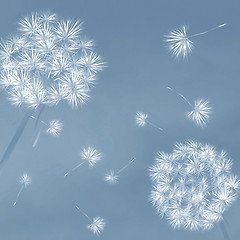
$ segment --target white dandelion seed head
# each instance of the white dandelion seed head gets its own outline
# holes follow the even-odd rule
[[[188,141],[185,143],[178,143],[171,154],[160,152],[157,153],[154,165],[150,167],[149,174],[153,184],[150,196],[150,200],[159,215],[166,218],[174,228],[184,228],[192,230],[205,229],[211,229],[215,223],[222,220],[222,215],[237,198],[240,182],[237,176],[233,175],[231,170],[232,162],[228,157],[225,151],[219,152],[212,146],[193,141]]]
[[[104,219],[99,217],[95,217],[95,219],[94,217],[92,223],[87,226],[87,228],[93,232],[94,234],[98,235],[102,233],[103,232],[106,225],[106,223]]]
[[[65,74],[62,78],[62,86],[64,90],[64,99],[68,101],[73,108],[75,108],[84,103],[87,102],[90,97],[89,94],[90,89],[83,83],[82,78],[82,73],[81,71],[81,75],[79,71],[73,71],[73,72],[69,74]]]
[[[46,132],[54,136],[58,136],[60,135],[62,131],[63,123],[58,120],[53,120],[49,122],[49,126],[46,130]]]
[[[205,100],[201,99],[194,101],[194,107],[192,111],[187,113],[187,117],[193,121],[199,126],[201,127],[205,127],[209,119],[212,112],[212,107],[209,106],[209,102]]]
[[[118,175],[113,172],[115,171],[110,170],[112,171],[110,171],[105,175],[104,180],[109,183],[112,184],[116,184],[118,181]]]
[[[91,93],[92,86],[97,78],[98,73],[103,70],[105,64],[95,50],[93,41],[88,39],[82,35],[82,22],[69,19],[61,19],[56,14],[49,11],[43,11],[30,14],[19,21],[18,31],[6,39],[0,42],[0,85],[7,93],[11,103],[18,107],[23,105],[32,108],[36,108],[41,105],[46,104],[53,106],[58,104],[61,100],[69,103],[72,107],[76,108],[88,101]]]
[[[144,127],[146,125],[146,121],[148,117],[148,115],[144,113],[140,112],[137,112],[136,115],[136,122],[137,126],[142,127]]]
[[[89,146],[90,147],[84,148],[83,149],[81,153],[81,156],[82,160],[86,160],[89,164],[90,167],[92,167],[98,162],[102,159],[103,155],[103,154],[93,147]]]
[[[187,33],[188,27],[184,25],[185,26],[179,27],[179,28],[175,30],[170,32],[169,34],[165,36],[165,41],[168,45],[169,51],[176,57],[181,57],[186,58],[193,48],[193,42],[188,38]]]
[[[27,174],[26,173],[22,175],[19,180],[19,183],[24,185],[26,187],[30,185],[31,183],[31,177]]]

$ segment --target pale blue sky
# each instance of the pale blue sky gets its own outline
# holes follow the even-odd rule
[[[2,0],[0,11],[0,36],[4,37],[16,30],[16,23],[19,18],[33,11],[48,9],[63,17],[79,18],[85,22],[86,34],[96,41],[98,51],[109,65],[100,75],[98,83],[88,104],[78,110],[63,107],[46,111],[44,119],[58,118],[64,122],[64,133],[57,139],[44,135],[35,149],[31,146],[35,136],[34,122],[29,123],[15,150],[7,164],[0,178],[0,239],[9,240],[73,240],[82,239],[126,240],[131,239],[146,240],[173,239],[218,240],[223,239],[219,226],[208,232],[192,232],[181,230],[173,230],[165,219],[161,219],[155,212],[148,200],[151,187],[147,169],[153,162],[155,154],[158,150],[171,151],[176,141],[185,141],[190,138],[214,145],[220,150],[225,149],[234,161],[234,172],[240,176],[239,149],[240,115],[239,72],[240,33],[239,22],[240,1],[206,0],[199,1],[185,0],[131,0],[114,1],[108,0]],[[191,33],[197,33],[218,25],[222,23],[227,23],[226,27],[196,38],[194,50],[186,61],[177,61],[172,58],[163,41],[163,35],[183,24],[189,24]],[[203,129],[197,127],[187,119],[184,114],[189,108],[181,99],[165,90],[167,85],[173,87],[187,96],[191,100],[202,97],[208,99],[214,107],[214,113],[207,128]],[[4,152],[21,119],[24,115],[24,109],[16,109],[8,103],[5,96],[0,94],[0,154]],[[63,179],[63,174],[77,162],[80,148],[90,144],[96,146],[104,152],[104,160],[94,168],[83,167],[67,178]],[[86,229],[87,220],[74,209],[76,203],[91,216],[103,216],[108,223],[103,235],[96,237]],[[224,216],[228,223],[227,228],[232,240],[237,240],[240,234],[239,225],[240,204],[237,200]],[[119,184],[110,187],[103,180],[104,175],[108,169],[117,169],[135,156],[137,160],[121,177]],[[151,127],[137,128],[134,122],[136,110],[148,113],[152,121],[164,129],[163,134]],[[19,188],[18,178],[25,171],[31,175],[33,184],[23,192],[17,206],[13,209],[12,204]]]

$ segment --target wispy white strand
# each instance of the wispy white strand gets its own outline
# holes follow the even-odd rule
[[[13,205],[14,207],[16,205],[19,197],[24,187],[24,185],[22,185],[20,189],[14,202]]]
[[[134,157],[132,160],[125,165],[115,173],[114,172],[113,170],[110,171],[105,175],[104,180],[109,183],[112,184],[114,184],[118,182],[119,176],[122,171],[123,171],[133,163],[136,159]]]
[[[41,128],[38,132],[38,133],[33,144],[33,148],[35,148],[38,142],[42,132],[42,130]]]
[[[189,36],[188,38],[190,38],[202,35],[206,34],[219,28],[221,28],[227,25],[225,22],[224,24],[222,24],[216,27],[214,27],[206,31],[200,33],[194,34]]]
[[[87,161],[83,161],[85,162],[82,162],[75,167],[70,170],[66,173],[64,174],[64,178],[65,177],[77,169],[85,163]]]

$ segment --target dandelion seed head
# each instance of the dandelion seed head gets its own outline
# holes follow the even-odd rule
[[[19,180],[19,183],[24,185],[26,187],[30,185],[31,183],[31,177],[27,174],[26,173],[22,175]]]
[[[200,99],[194,102],[194,107],[192,111],[187,113],[187,117],[193,121],[199,126],[201,127],[205,127],[207,122],[209,119],[212,112],[212,108],[209,105],[208,101],[202,100],[204,99]]]
[[[82,35],[82,22],[70,19],[62,19],[55,14],[49,11],[41,11],[29,15],[21,19],[18,24],[18,29],[16,33],[11,35],[0,42],[0,83],[3,89],[8,93],[8,97],[11,103],[17,107],[24,106],[32,108],[36,108],[43,104],[47,104],[53,106],[62,101],[69,103],[72,107],[76,108],[85,103],[89,100],[92,87],[96,80],[99,72],[103,70],[105,64],[95,50],[93,41],[88,39]],[[27,76],[27,82],[23,80],[22,76]]]
[[[94,166],[94,165],[102,159],[103,155],[103,154],[93,147],[90,146],[86,148],[82,148],[84,149],[82,150],[81,155],[82,159],[87,161],[88,162],[90,167]]]
[[[116,184],[118,181],[118,175],[115,174],[114,171],[110,171],[105,175],[104,179],[105,181],[111,184]]]
[[[191,52],[193,48],[193,42],[188,38],[187,33],[188,27],[184,25],[185,26],[179,27],[179,28],[175,30],[170,32],[169,34],[165,36],[165,41],[168,45],[169,51],[176,57],[181,57],[186,58]]]
[[[54,136],[58,136],[60,135],[62,131],[63,123],[58,120],[53,120],[49,122],[49,126],[46,130],[46,132]]]
[[[140,112],[137,112],[136,115],[136,122],[137,126],[142,127],[144,127],[146,125],[146,121],[148,117],[148,115],[144,113]]]
[[[153,184],[150,196],[150,200],[159,215],[166,218],[174,228],[184,228],[192,230],[197,230],[202,229],[207,230],[212,228],[215,223],[222,220],[222,215],[237,198],[239,187],[239,180],[237,176],[233,175],[231,170],[232,162],[224,151],[218,152],[213,146],[190,140],[185,143],[177,143],[172,153],[157,152],[155,164],[149,168],[149,174]]]
[[[99,217],[95,217],[95,219],[94,217],[92,223],[87,226],[87,228],[93,232],[94,234],[98,235],[102,233],[102,230],[103,232],[106,225],[105,221],[104,219]]]

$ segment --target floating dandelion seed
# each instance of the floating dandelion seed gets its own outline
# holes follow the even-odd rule
[[[60,135],[62,131],[63,123],[58,120],[53,120],[48,123],[47,123],[44,121],[40,119],[33,116],[31,116],[31,118],[42,123],[46,128],[45,132],[53,136],[58,136]],[[33,146],[34,148],[37,144],[42,132],[43,128],[42,127],[39,131],[33,144]]]
[[[70,174],[70,173],[74,171],[81,166],[86,162],[88,162],[89,166],[92,167],[98,162],[102,159],[103,155],[103,154],[93,147],[89,147],[91,146],[88,147],[83,149],[80,155],[81,155],[81,158],[83,161],[75,167],[68,171],[64,176],[65,177]]]
[[[75,206],[77,210],[81,212],[91,223],[88,225],[87,226],[88,229],[94,233],[94,234],[99,235],[103,232],[106,225],[106,223],[104,219],[99,217],[96,217],[92,219],[76,205],[77,206]]]
[[[144,113],[140,112],[137,112],[136,115],[136,122],[137,126],[142,127],[144,127],[146,125],[146,121],[148,117],[148,115]]]
[[[148,114],[143,113],[141,112],[137,112],[136,115],[136,125],[139,127],[143,127],[147,124],[151,125],[152,127],[156,128],[161,131],[163,131],[163,129],[157,126],[148,120],[149,117]]]
[[[200,99],[194,102],[194,107],[192,111],[191,111],[187,114],[188,118],[192,120],[198,125],[202,127],[204,127],[206,125],[206,121],[207,121],[211,113],[212,108],[209,105],[208,101],[204,101],[203,99]]]
[[[22,185],[18,193],[14,203],[13,204],[14,207],[17,203],[19,197],[24,187],[26,188],[27,187],[31,184],[31,179],[29,175],[27,174],[23,174],[20,178],[19,183]]]
[[[190,103],[190,101],[182,94],[176,91],[169,87],[167,87],[167,89],[174,92],[182,98],[192,109],[191,111],[186,113],[187,117],[191,120],[197,125],[203,128],[204,127],[206,126],[212,112],[212,107],[209,106],[209,102],[205,100],[201,99],[195,101],[194,104]]]
[[[115,184],[117,183],[119,178],[119,174],[124,170],[132,163],[136,160],[135,159],[134,157],[133,159],[119,170],[116,173],[116,175],[113,170],[111,170],[105,175],[104,180],[109,183],[111,184]]]
[[[55,14],[48,11],[43,11],[30,14],[19,21],[17,32],[6,39],[1,41],[0,46],[0,84],[6,93],[11,104],[17,107],[23,106],[35,111],[38,108],[44,106],[56,106],[61,102],[65,101],[73,108],[77,108],[89,100],[92,88],[96,81],[99,72],[103,70],[105,64],[95,50],[93,41],[86,38],[83,33],[81,22],[68,19],[61,19]],[[9,146],[4,154],[5,159],[1,158],[1,162],[5,162],[12,152],[26,125],[29,120],[24,117],[21,127],[15,134]],[[25,114],[29,119],[29,113]],[[53,131],[52,134],[58,131]]]
[[[191,52],[193,47],[193,43],[187,36],[187,26],[183,26],[178,29],[169,33],[170,34],[164,37],[166,37],[165,41],[169,44],[169,50],[177,57],[181,56],[184,58]]]
[[[191,39],[197,36],[203,35],[219,28],[226,26],[226,24],[222,24],[218,26],[211,29],[207,31],[192,35],[188,36],[187,31],[188,31],[188,27],[185,25],[175,30],[170,32],[168,36],[167,34],[165,37],[165,42],[167,42],[169,50],[175,57],[181,57],[186,58],[192,51],[194,44],[194,43]]]
[[[49,123],[49,127],[47,128],[46,132],[54,136],[59,136],[62,130],[62,128],[63,124],[58,120],[54,120]]]
[[[95,219],[94,217],[92,223],[88,225],[88,229],[90,229],[93,233],[98,235],[101,234],[102,230],[103,231],[106,224],[104,220],[105,219],[99,218],[101,217],[96,217]]]
[[[207,230],[212,228],[216,222],[220,222],[223,218],[223,214],[236,199],[240,183],[239,179],[231,173],[231,162],[225,152],[217,152],[214,147],[193,141],[188,141],[186,144],[178,143],[172,153],[168,154],[162,152],[158,152],[156,158],[155,163],[149,170],[151,179],[153,183],[153,188],[151,192],[150,199],[158,214],[167,219],[173,228],[184,228],[192,230],[197,230],[202,229]]]
[[[105,175],[104,179],[105,181],[111,183],[109,184],[114,184],[118,182],[119,175],[118,177],[117,173],[116,175],[113,170],[111,170]]]

